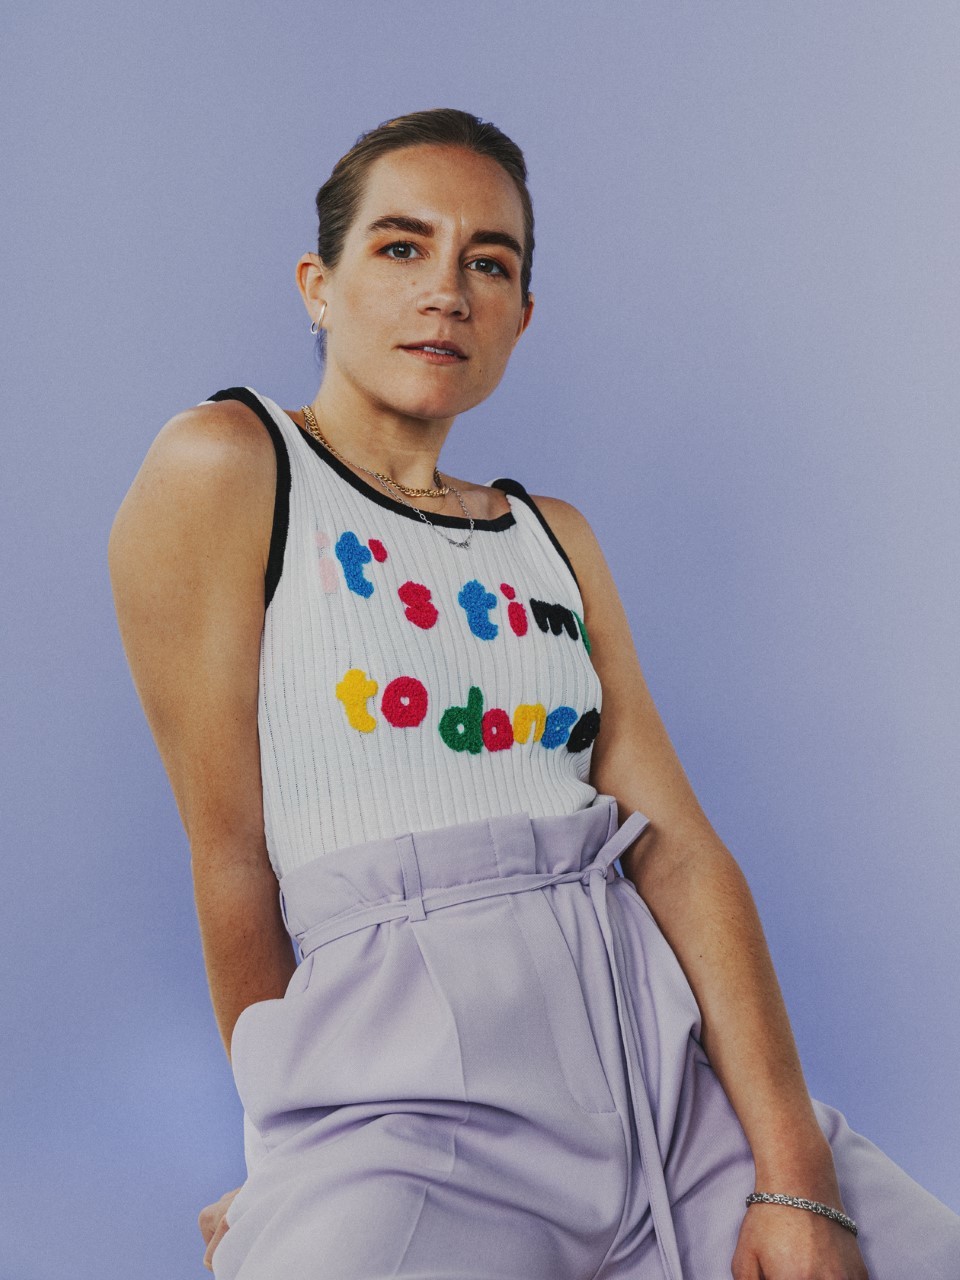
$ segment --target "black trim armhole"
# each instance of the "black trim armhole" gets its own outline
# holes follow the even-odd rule
[[[289,496],[291,485],[291,472],[288,452],[281,430],[261,402],[244,387],[234,387],[220,390],[207,398],[211,401],[238,400],[258,416],[270,435],[276,454],[276,490],[270,542],[264,585],[265,609],[270,605],[281,576],[289,521]]]
[[[541,510],[522,484],[514,479],[503,477],[491,480],[490,486],[498,488],[505,492],[521,499],[529,506],[536,516],[556,550],[566,565],[580,592],[580,584],[572,564],[569,558]]]

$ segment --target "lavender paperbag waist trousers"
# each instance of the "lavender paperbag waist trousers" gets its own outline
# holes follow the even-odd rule
[[[245,1185],[228,1211],[229,1229],[213,1255],[216,1280],[623,1280],[726,1280],[755,1170],[743,1131],[700,1045],[698,1005],[674,954],[632,883],[619,874],[614,862],[648,825],[636,812],[620,826],[614,796],[598,795],[592,806],[569,815],[539,818],[516,814],[369,842],[324,856],[282,877],[284,919],[303,956],[283,998],[259,1002],[242,1011],[232,1037],[232,1070],[256,1144]],[[839,1113],[816,1102],[817,1116],[833,1148],[847,1212],[858,1219],[871,1280],[960,1280],[960,1220],[845,1122]]]

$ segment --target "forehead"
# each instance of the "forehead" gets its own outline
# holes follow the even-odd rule
[[[387,153],[373,162],[367,172],[363,196],[351,231],[363,237],[367,224],[379,216],[392,213],[410,214],[435,223],[452,222],[468,233],[476,227],[501,227],[523,241],[523,206],[513,180],[495,160],[459,147],[422,144]]]

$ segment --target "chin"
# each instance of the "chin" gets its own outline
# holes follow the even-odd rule
[[[455,396],[449,393],[445,394],[422,394],[385,401],[395,409],[410,416],[426,419],[445,419],[455,417],[476,405],[483,397],[460,394]]]

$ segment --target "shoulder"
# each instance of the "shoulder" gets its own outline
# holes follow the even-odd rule
[[[163,425],[151,445],[149,455],[162,459],[172,467],[189,463],[204,464],[222,470],[241,469],[246,465],[271,457],[274,451],[270,437],[257,417],[247,406],[235,399],[194,405],[176,414]]]
[[[603,561],[603,556],[599,543],[587,518],[574,504],[560,498],[530,493],[530,498],[547,522],[569,558],[581,587],[581,592],[585,593],[591,579]]]
[[[261,489],[271,491],[272,479],[267,473],[274,456],[274,448],[269,436],[255,415],[244,405],[234,400],[196,405],[177,413],[164,424],[151,442],[137,478],[144,482],[148,477],[194,493],[205,492],[210,502],[223,503],[235,498],[238,487],[249,494]]]
[[[589,568],[591,544],[596,542],[584,517],[573,505],[560,499],[530,493],[521,482],[511,477],[499,477],[489,483],[530,508],[570,571],[582,596],[584,592],[580,569],[575,560]],[[575,558],[569,554],[567,543],[577,548]]]
[[[530,498],[540,509],[545,517],[558,533],[565,533],[570,540],[580,542],[595,541],[592,529],[583,513],[575,506],[566,500],[555,497],[530,493]]]
[[[148,525],[171,534],[176,528],[245,530],[261,541],[272,511],[276,478],[275,450],[267,432],[249,409],[234,400],[196,405],[180,411],[164,423],[151,442],[142,463],[117,512],[111,530],[111,544],[120,541],[124,530],[142,532]]]

